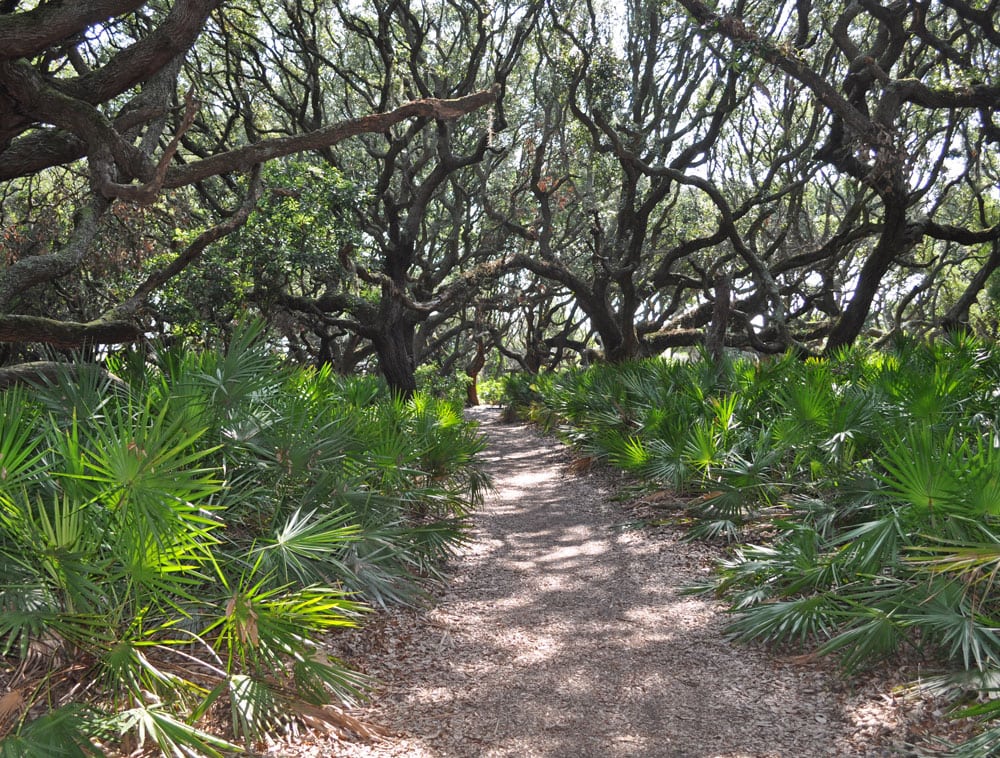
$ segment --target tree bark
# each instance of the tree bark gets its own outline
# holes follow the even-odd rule
[[[44,3],[33,10],[8,16],[0,17],[0,37],[6,41],[0,52],[0,59],[10,59],[34,55],[39,51],[79,33],[91,25],[133,10],[144,4],[146,0],[91,0],[87,2],[65,3]]]
[[[478,376],[486,362],[486,353],[484,340],[480,337],[476,339],[476,351],[473,358],[465,369],[465,373],[469,378],[467,385],[467,397],[466,404],[469,408],[479,406],[478,390],[477,386]]]
[[[409,330],[403,329],[385,330],[376,337],[374,341],[380,369],[391,390],[404,398],[410,398],[416,391],[415,365],[412,350],[412,345],[407,343],[407,331],[412,342],[412,326]]]
[[[719,363],[723,357],[731,305],[731,285],[729,276],[725,274],[719,274],[716,279],[715,286],[715,299],[711,324],[706,335],[705,343],[706,349],[713,361]]]
[[[378,359],[379,367],[391,390],[405,398],[412,396],[416,390],[414,345],[415,327],[412,315],[398,294],[392,293],[390,285],[386,284],[383,288],[382,302],[379,307],[378,322],[371,337]]]
[[[854,292],[840,319],[830,331],[824,352],[829,355],[843,347],[852,345],[862,331],[883,277],[897,257],[904,252],[912,242],[907,236],[906,204],[901,200],[887,205],[882,233],[875,248],[862,267]]]
[[[39,342],[62,348],[75,348],[87,345],[129,343],[139,338],[141,331],[138,326],[130,321],[94,321],[85,323],[61,321],[42,317],[8,314],[0,314],[0,342]]]

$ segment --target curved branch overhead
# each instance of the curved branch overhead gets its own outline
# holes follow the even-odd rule
[[[201,257],[209,246],[241,228],[260,195],[259,189],[242,190],[242,175],[270,161],[305,153],[322,153],[352,137],[387,134],[405,121],[413,124],[410,134],[419,134],[424,124],[448,122],[495,103],[500,91],[470,63],[459,91],[425,90],[432,95],[413,100],[393,97],[382,112],[348,116],[314,110],[309,126],[280,137],[254,126],[254,106],[241,88],[250,56],[240,59],[236,39],[253,24],[245,14],[257,0],[221,9],[220,0],[176,0],[170,4],[107,0],[93,3],[44,2],[29,11],[19,11],[17,2],[0,14],[0,182],[27,180],[59,165],[75,169],[84,160],[91,199],[84,199],[64,237],[48,240],[45,255],[8,254],[8,265],[0,270],[0,308],[8,311],[0,328],[0,342],[42,342],[61,347],[130,341],[143,331],[139,324],[147,301]],[[156,204],[167,192],[194,185],[221,218],[179,251],[168,252],[131,293],[105,304],[95,319],[57,319],[13,312],[30,306],[32,292],[76,277],[99,259],[112,207]],[[223,202],[213,200],[205,185],[218,176],[234,196]],[[215,100],[216,73],[223,71],[232,100]],[[308,33],[307,2],[287,5],[306,14],[287,32]],[[199,58],[205,54],[231,56],[210,72],[202,70]],[[468,159],[441,155],[445,175]],[[190,83],[186,99],[178,95],[184,58]],[[211,127],[221,119],[230,123],[214,136]],[[276,30],[256,36],[258,40],[286,33]],[[330,62],[320,56],[315,71]],[[320,53],[315,43],[303,48]],[[235,199],[238,210],[227,211]],[[233,128],[242,123],[243,135]]]
[[[0,15],[0,38],[6,42],[0,50],[0,60],[28,57],[38,54],[70,37],[85,31],[93,25],[115,16],[135,10],[146,4],[145,0],[95,0],[91,2],[63,3],[47,2],[30,11],[8,15]]]
[[[219,0],[177,0],[159,23],[119,51],[112,53],[109,58],[75,76],[67,76],[64,67],[55,72],[42,67],[39,72],[56,92],[74,103],[83,117],[94,118],[85,105],[95,108],[106,105],[152,77],[178,55],[188,50],[203,31],[211,13],[219,4]],[[5,77],[0,77],[0,147],[5,148],[13,140],[45,123],[54,123],[30,108],[24,113],[16,95],[7,91]],[[80,45],[96,22],[90,22],[51,43],[43,43],[40,38],[31,49],[20,55],[2,55],[0,59],[10,63],[21,61],[37,63],[49,58],[65,58]],[[1,49],[8,51],[19,47],[14,40],[19,38],[14,29],[30,25],[42,26],[42,21],[27,19],[33,12],[0,16],[0,22],[10,22],[12,29],[9,37],[0,30]],[[45,24],[54,23],[54,18],[68,15],[79,21],[75,8],[90,3],[45,3],[37,9],[46,11]],[[123,9],[113,14],[103,14],[106,23],[120,16],[128,17],[126,9],[137,10],[149,7],[150,3],[122,2]],[[103,114],[103,118],[112,118],[114,114]],[[7,66],[8,71],[18,70]]]
[[[997,140],[993,120],[1000,103],[1000,82],[996,81],[997,45],[996,14],[979,11],[958,0],[937,8],[921,3],[884,3],[872,0],[824,10],[798,7],[799,48],[764,28],[769,19],[726,14],[699,0],[676,0],[696,22],[704,38],[726,40],[732,48],[724,54],[754,58],[802,84],[828,115],[827,137],[815,156],[845,177],[870,187],[878,195],[869,212],[879,216],[878,232],[864,258],[855,267],[856,282],[836,321],[829,328],[826,349],[832,351],[857,340],[894,271],[929,239],[971,246],[996,239],[998,221],[972,214],[942,222],[924,216],[927,193],[941,197],[943,193],[966,203],[950,174],[965,172],[965,189],[984,203],[993,164],[982,155]]]
[[[334,124],[315,131],[290,137],[261,141],[252,145],[225,152],[169,170],[164,182],[164,188],[175,188],[192,184],[219,174],[245,170],[273,159],[297,153],[331,147],[346,139],[363,134],[388,132],[395,124],[414,118],[445,120],[455,119],[496,102],[499,86],[494,87],[454,99],[427,98],[406,103],[388,112],[370,115]]]
[[[996,9],[969,0],[739,3],[698,0],[579,0],[462,0],[94,0],[0,0],[0,316],[0,356],[38,357],[13,343],[91,344],[138,332],[224,334],[243,313],[261,314],[295,359],[328,362],[342,370],[376,361],[395,388],[410,392],[419,365],[464,366],[463,352],[490,349],[533,371],[573,356],[624,360],[710,340],[717,356],[724,346],[817,355],[871,334],[988,325],[987,307],[998,296],[1000,45]],[[33,318],[66,323],[60,332]]]

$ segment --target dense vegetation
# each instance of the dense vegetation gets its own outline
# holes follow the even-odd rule
[[[378,604],[411,600],[461,534],[464,517],[486,486],[473,456],[481,443],[461,421],[457,404],[417,392],[419,383],[451,385],[474,404],[478,378],[525,372],[509,389],[542,397],[537,409],[587,450],[682,498],[692,535],[743,543],[714,587],[735,604],[734,631],[745,638],[816,643],[853,667],[906,646],[959,663],[974,691],[988,693],[1000,654],[993,582],[998,489],[995,341],[1000,334],[1000,38],[995,0],[781,0],[511,0],[0,0],[0,641],[18,685],[0,700],[2,754],[46,753],[53,741],[85,747],[85,735],[141,734],[208,752],[225,746],[195,724],[229,703],[234,740],[253,738],[283,713],[356,692],[356,677],[314,654],[317,636]],[[705,360],[665,364],[654,357],[674,348],[704,350]]]
[[[884,352],[843,350],[828,358],[803,361],[792,354],[761,361],[745,357],[668,362],[660,359],[507,381],[511,405],[558,432],[581,452],[633,474],[637,496],[666,489],[667,499],[657,499],[664,523],[686,524],[689,536],[740,543],[718,568],[710,586],[703,588],[729,600],[734,617],[729,630],[740,639],[799,645],[837,656],[849,672],[902,652],[926,665],[920,684],[967,703],[971,692],[988,700],[969,712],[996,715],[998,702],[991,699],[1000,669],[1000,596],[995,585],[1000,559],[1000,353],[974,340],[963,338],[929,345],[903,342]],[[968,755],[980,755],[1000,742],[1000,729],[965,747]]]
[[[300,361],[331,365],[341,372],[379,370],[397,391],[413,392],[419,366],[478,374],[485,362],[535,370],[602,356],[613,362],[647,356],[678,346],[740,347],[766,354],[831,353],[858,340],[971,329],[995,337],[1000,249],[997,7],[983,0],[817,3],[800,0],[703,3],[696,0],[454,2],[439,0],[113,0],[84,4],[2,0],[0,15],[0,368],[44,356],[38,347],[113,344],[181,334],[224,343],[234,315],[249,311],[265,320],[273,346]]]
[[[93,752],[90,739],[159,746],[165,755],[216,754],[238,742],[253,741],[293,718],[334,718],[321,705],[359,697],[366,683],[322,650],[323,634],[355,623],[371,606],[418,600],[450,551],[464,539],[466,517],[489,485],[474,459],[483,442],[461,418],[461,404],[420,394],[404,401],[375,379],[340,379],[327,370],[289,369],[241,330],[226,353],[158,350],[152,357],[130,351],[109,361],[114,374],[65,372],[43,389],[14,388],[0,394],[3,428],[0,434],[0,644],[10,678],[0,714],[0,750],[4,756],[84,755]]]

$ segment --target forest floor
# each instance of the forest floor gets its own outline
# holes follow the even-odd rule
[[[361,631],[338,636],[337,653],[378,682],[372,701],[350,714],[378,730],[380,736],[354,741],[337,735],[307,735],[267,751],[280,756],[344,756],[349,758],[503,756],[601,757],[630,756],[718,757],[919,755],[910,748],[936,733],[959,737],[970,726],[948,721],[932,701],[907,699],[894,688],[920,672],[889,664],[859,681],[842,678],[833,662],[728,642],[723,631],[728,620],[723,605],[709,598],[682,594],[683,589],[706,577],[722,548],[682,541],[679,529],[634,529],[635,507],[612,499],[618,482],[609,472],[576,470],[566,447],[524,425],[501,423],[498,409],[472,410],[490,441],[485,455],[497,488],[476,516],[475,538],[449,566],[450,583],[429,609],[384,611]]]

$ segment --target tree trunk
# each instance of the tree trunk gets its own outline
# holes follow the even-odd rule
[[[641,346],[634,324],[626,323],[615,328],[615,330],[607,334],[599,332],[604,348],[605,360],[610,363],[622,363],[640,357],[641,353]]]
[[[412,396],[416,389],[414,344],[415,346],[415,325],[410,313],[398,296],[384,288],[378,315],[379,322],[376,334],[372,341],[376,352],[380,369],[392,391],[406,398]]]
[[[391,390],[405,398],[411,397],[416,391],[415,369],[412,348],[412,327],[406,329],[404,324],[399,324],[400,328],[384,330],[374,341],[380,369]]]
[[[714,362],[719,363],[723,357],[728,323],[731,307],[731,285],[729,276],[725,274],[719,274],[715,283],[715,300],[713,310],[712,321],[705,337],[706,350]]]
[[[465,372],[469,379],[466,386],[467,390],[466,406],[470,407],[475,407],[479,405],[479,401],[477,387],[478,376],[485,364],[486,360],[485,344],[482,338],[477,338],[476,343],[476,352],[473,358],[465,369]]]
[[[828,355],[842,347],[852,345],[862,330],[882,280],[896,258],[905,251],[910,243],[907,236],[906,201],[900,200],[886,207],[883,231],[875,248],[863,265],[851,300],[829,334],[824,352]]]
[[[610,363],[621,363],[639,356],[641,347],[634,324],[634,319],[630,314],[616,313],[606,298],[593,297],[581,300],[581,306],[589,318],[601,342],[604,360]]]

